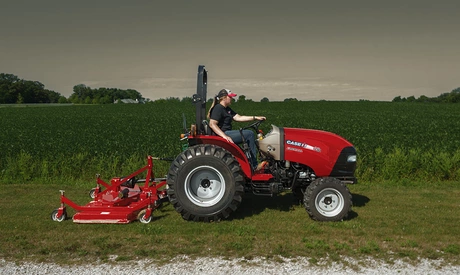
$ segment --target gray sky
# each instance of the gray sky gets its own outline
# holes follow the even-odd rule
[[[180,0],[162,1],[19,1],[2,2],[0,13],[0,72],[14,74],[23,79],[40,81],[48,88],[68,97],[74,85],[85,84],[93,88],[106,87],[135,89],[150,99],[191,96],[196,88],[197,65],[204,64],[209,72],[208,90],[211,95],[224,87],[258,101],[265,96],[274,101],[293,96],[302,100],[359,100],[391,100],[396,96],[437,96],[460,86],[460,6],[457,1],[289,1],[251,0],[241,1]]]

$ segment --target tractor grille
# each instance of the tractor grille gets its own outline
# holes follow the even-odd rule
[[[356,168],[356,161],[354,162],[348,162],[347,160],[350,155],[356,155],[356,151],[354,147],[350,146],[349,147],[345,147],[341,152],[331,172],[330,176],[332,177],[348,179],[347,181],[351,180],[349,179],[354,179],[353,181],[355,181],[354,176],[354,172]]]

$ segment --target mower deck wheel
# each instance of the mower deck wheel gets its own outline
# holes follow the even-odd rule
[[[144,209],[140,211],[137,217],[140,222],[144,224],[147,224],[151,222],[152,220],[152,215],[151,215],[146,219],[145,220],[146,209]]]
[[[89,192],[89,196],[92,200],[93,199],[97,196],[95,194],[96,188],[92,188]]]
[[[57,209],[53,211],[51,215],[51,219],[54,221],[61,222],[65,220],[66,220],[67,216],[67,214],[65,210],[60,218],[59,216],[58,218],[58,212],[59,210]]]

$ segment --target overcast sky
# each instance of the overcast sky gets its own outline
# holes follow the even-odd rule
[[[212,95],[224,87],[258,101],[265,96],[274,101],[292,97],[304,100],[391,100],[396,96],[437,96],[460,86],[460,6],[457,1],[278,1],[221,1],[217,0],[161,1],[19,1],[2,2],[0,13],[0,73],[16,74],[21,79],[40,81],[47,88],[68,97],[76,84],[85,84],[92,88],[105,87],[137,89],[144,97],[152,99],[190,96],[195,92],[197,66],[204,63],[209,72],[208,94]]]

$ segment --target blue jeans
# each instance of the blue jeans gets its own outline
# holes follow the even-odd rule
[[[251,155],[251,161],[250,159],[253,168],[257,167],[257,163],[258,164],[256,155],[257,155],[256,151],[255,138],[254,132],[250,130],[243,130],[242,132],[245,140],[249,146]],[[240,144],[243,142],[241,134],[239,130],[228,130],[230,131],[225,131],[225,134],[230,137],[236,144]]]

